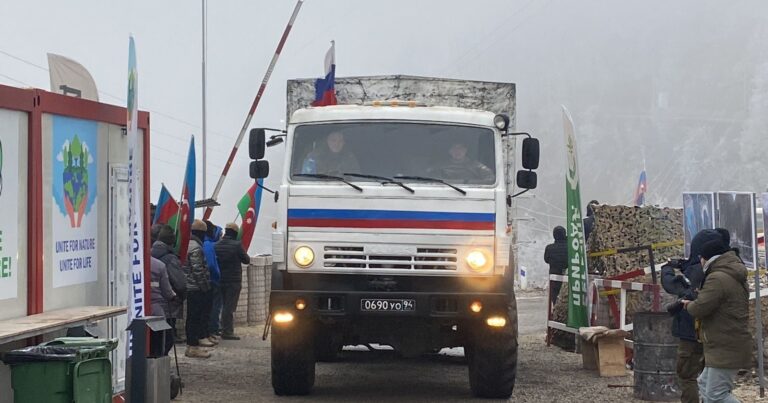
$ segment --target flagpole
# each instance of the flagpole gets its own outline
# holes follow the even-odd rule
[[[249,126],[255,111],[259,104],[281,52],[303,3],[304,0],[298,0],[288,23],[285,28],[278,44],[275,52],[266,71],[261,84],[255,97],[234,145],[225,164],[219,179],[210,198],[216,201],[224,181],[240,145],[241,145],[245,133]],[[213,206],[210,206],[205,209],[204,218],[208,219],[212,212]]]
[[[202,195],[204,200],[207,192],[206,184],[207,178],[207,157],[206,134],[207,130],[206,109],[206,95],[207,85],[206,80],[207,36],[207,0],[201,0],[202,4],[202,177]]]

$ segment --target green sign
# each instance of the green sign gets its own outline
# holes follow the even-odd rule
[[[568,300],[568,309],[567,326],[574,328],[588,326],[588,308],[587,271],[585,247],[585,240],[582,221],[577,151],[575,137],[575,131],[572,119],[567,109],[563,106],[563,119],[567,156],[566,187],[566,223],[568,251],[568,265],[567,270],[569,295]]]

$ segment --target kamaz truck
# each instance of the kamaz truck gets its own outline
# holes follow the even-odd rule
[[[287,129],[270,137],[268,147],[284,142],[285,158],[276,199],[278,214],[272,237],[273,261],[270,305],[272,386],[277,395],[308,395],[314,385],[316,361],[333,361],[344,345],[388,345],[404,357],[437,352],[442,348],[463,347],[469,367],[469,384],[474,396],[507,398],[513,392],[517,360],[517,314],[514,292],[515,254],[514,195],[536,187],[539,142],[526,133],[515,133],[515,84],[403,76],[336,78],[337,106],[311,107],[315,97],[314,80],[289,80]],[[254,128],[250,141],[256,158],[263,158],[266,131]],[[266,160],[252,162],[251,176],[262,177],[267,174]],[[522,158],[517,162],[516,145],[522,144]]]

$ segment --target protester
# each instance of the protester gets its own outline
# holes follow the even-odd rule
[[[152,228],[153,240],[151,251],[151,256],[162,261],[166,266],[171,286],[177,297],[170,301],[166,312],[166,318],[173,331],[173,338],[176,343],[184,342],[184,339],[180,338],[176,328],[178,319],[183,319],[183,302],[186,297],[186,277],[184,273],[180,259],[174,250],[176,239],[174,231],[170,226],[163,224],[154,224]]]
[[[700,254],[704,273],[704,282],[695,300],[683,299],[684,308],[699,322],[699,340],[703,342],[705,367],[698,378],[699,394],[704,402],[739,402],[732,394],[735,377],[739,369],[751,368],[752,341],[748,321],[748,298],[747,271],[745,265],[738,256],[723,239],[706,241],[702,246]]]
[[[681,392],[681,403],[700,403],[699,397],[697,378],[704,368],[704,354],[702,344],[698,341],[694,325],[694,320],[688,311],[682,309],[682,304],[674,304],[670,313],[673,314],[672,335],[678,339],[676,371]],[[700,255],[703,244],[713,240],[722,240],[727,243],[718,230],[707,229],[701,231],[692,238],[689,259],[681,261],[670,261],[661,268],[661,279],[662,285],[666,292],[680,299],[694,300],[700,288],[704,278],[704,273],[700,261]]]
[[[151,312],[152,316],[159,316],[166,317],[166,313],[169,312],[169,302],[176,299],[176,295],[171,286],[166,266],[163,262],[156,258],[151,257],[151,281],[150,285],[151,301]],[[162,332],[152,332],[150,347],[152,356],[158,357],[167,355],[171,348],[174,340],[172,331],[164,331]]]
[[[553,234],[554,242],[546,246],[544,256],[545,263],[549,264],[549,274],[563,275],[566,270],[568,257],[566,229],[561,226],[556,226],[553,230]],[[555,281],[550,281],[550,303],[553,307],[556,302],[563,282]]]
[[[237,240],[239,229],[238,225],[234,223],[230,223],[226,225],[224,237],[215,245],[216,254],[220,265],[221,273],[221,282],[220,287],[223,300],[223,308],[221,320],[223,329],[222,338],[229,340],[239,340],[240,338],[234,334],[233,319],[233,314],[237,307],[241,289],[242,279],[242,265],[250,263],[250,258],[243,247],[241,241]]]
[[[209,320],[207,331],[207,335],[214,344],[218,344],[218,337],[221,333],[220,324],[220,318],[222,307],[222,300],[220,290],[220,268],[215,250],[215,244],[221,237],[222,229],[208,220],[203,220],[206,224],[207,229],[203,243],[203,250],[210,273],[211,283],[211,289],[207,308]]]
[[[187,257],[184,267],[186,276],[187,302],[186,328],[187,344],[186,356],[196,358],[210,358],[210,353],[200,347],[211,347],[215,345],[207,337],[207,331],[209,318],[207,314],[206,307],[210,289],[210,274],[202,248],[202,241],[207,231],[207,225],[202,220],[195,220],[192,225]]]

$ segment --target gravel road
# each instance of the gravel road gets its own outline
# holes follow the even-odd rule
[[[201,361],[179,357],[186,388],[177,402],[284,402],[301,401],[324,402],[445,402],[495,401],[473,399],[469,390],[466,367],[461,349],[444,350],[439,354],[412,359],[399,358],[391,351],[360,351],[364,348],[344,351],[340,363],[317,363],[315,389],[310,397],[278,397],[273,394],[270,382],[269,342],[260,340],[263,325],[236,329],[244,338],[239,341],[222,341],[209,360]],[[544,345],[545,319],[545,297],[540,293],[525,293],[518,296],[520,339],[520,354],[517,381],[512,400],[516,402],[632,402],[632,379],[631,375],[615,378],[599,378],[596,373],[581,369],[581,356]]]

